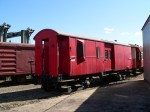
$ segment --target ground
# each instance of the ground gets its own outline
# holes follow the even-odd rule
[[[126,112],[149,112],[150,110],[150,84],[144,81],[143,79],[143,75],[138,75],[140,76],[133,77],[126,80],[121,81],[117,82],[111,82],[107,84],[101,85],[87,89],[78,91],[79,92],[74,92],[71,94],[62,94],[54,92],[48,93],[47,93],[42,90],[41,89],[39,85],[34,86],[33,84],[20,85],[14,85],[6,87],[4,86],[0,88],[0,111],[7,112],[75,112],[73,111],[80,112],[121,112],[119,111]]]

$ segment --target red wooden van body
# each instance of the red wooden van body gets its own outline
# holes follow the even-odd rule
[[[137,68],[141,68],[142,66],[141,50],[139,50],[139,48],[140,47],[123,44],[121,44],[117,42],[108,41],[104,40],[97,40],[86,38],[79,36],[61,33],[50,29],[44,29],[35,35],[34,40],[35,38],[35,75],[41,79],[42,87],[46,90],[48,90],[49,86],[53,84],[54,88],[63,84],[68,84],[67,80],[73,80],[82,85],[83,84],[87,86],[89,86],[90,81],[89,81],[92,77],[93,76],[98,76],[102,77],[105,75],[110,75],[108,74],[114,75],[118,77],[119,76],[124,77],[124,74],[128,73],[127,74]]]
[[[36,61],[35,73],[37,76],[41,76],[42,74],[46,74],[50,76],[52,78],[57,78],[59,74],[64,74],[68,76],[76,76],[91,75],[104,72],[115,71],[119,71],[132,69],[135,65],[135,62],[132,53],[132,49],[130,45],[120,44],[119,43],[100,40],[96,40],[85,38],[78,36],[61,33],[50,29],[45,29],[41,31],[34,37],[35,41],[35,63]]]

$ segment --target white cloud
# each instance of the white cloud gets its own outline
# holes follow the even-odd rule
[[[128,32],[121,32],[120,34],[124,36],[130,35],[130,33]]]
[[[113,32],[114,30],[114,28],[111,28],[105,27],[104,30],[106,34],[109,34]]]
[[[135,36],[142,36],[142,32],[140,30],[139,32],[135,32]]]

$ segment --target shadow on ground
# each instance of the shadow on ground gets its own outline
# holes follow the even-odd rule
[[[14,92],[0,94],[0,103],[6,103],[18,101],[25,101],[39,99],[44,99],[60,95],[59,93],[52,92],[50,93],[46,92],[43,90],[40,89],[42,88],[36,88],[34,89],[26,90]]]
[[[28,90],[23,90],[12,92],[4,93],[0,93],[0,103],[6,103],[20,101],[26,101],[30,100],[43,99],[52,97],[57,96],[59,96],[66,93],[61,93],[52,91],[50,92],[46,92],[40,88],[38,87],[37,89],[36,87]],[[31,80],[30,80],[25,83],[21,85],[22,84],[15,84],[11,81],[8,81],[0,83],[0,88],[10,87],[9,88],[11,89],[16,86],[17,89],[18,86],[27,85],[28,87],[28,84],[31,84]],[[97,78],[94,82],[93,80],[92,87],[90,88],[99,86],[103,87],[108,86],[112,86],[109,84],[110,80],[108,81],[102,81],[98,79]],[[120,84],[125,83],[123,82],[119,82],[121,83],[117,83]],[[113,84],[115,84],[114,82]],[[12,85],[12,88],[11,87]]]
[[[13,86],[24,85],[33,84],[33,83],[32,79],[27,79],[26,82],[22,83],[16,83],[12,81],[8,80],[10,81],[1,81],[0,84],[0,88],[5,87],[9,87]]]
[[[55,91],[50,92],[46,92],[40,88],[39,87],[37,88],[33,88],[33,89],[17,91],[13,92],[5,93],[0,93],[0,103],[6,103],[20,101],[24,101],[40,99],[44,99],[48,98],[62,95],[64,93],[53,92]],[[106,96],[109,95],[115,95],[113,94],[120,95],[124,95],[126,92],[122,94],[117,92],[126,91],[129,89],[128,93],[129,92],[131,88],[127,87],[123,87],[117,88],[112,87],[114,89],[111,89],[111,85],[112,86],[117,85],[118,87],[122,85],[122,84],[126,84],[128,82],[121,82],[123,81],[119,82],[110,84],[110,80],[106,81],[102,81],[98,79],[96,80],[92,83],[92,87],[90,88],[94,87],[98,87],[97,86],[103,87],[103,89],[101,88],[97,90],[98,91],[94,93],[89,100],[87,100],[88,103],[91,98],[93,102],[94,99],[92,98],[95,98],[95,95],[101,95],[97,97],[101,97],[105,97],[105,94],[106,94]],[[9,85],[11,90],[12,89],[14,88],[11,88],[12,84],[14,86],[18,86],[18,84],[14,84],[11,82],[4,82],[4,84],[3,82],[1,86],[0,84],[0,87],[9,87]],[[31,83],[30,81],[29,81],[22,85],[27,85]],[[101,90],[102,91],[105,90],[104,92],[109,92],[104,94],[104,96],[103,95],[103,91],[101,94]],[[139,93],[140,90],[135,91],[138,93]],[[111,93],[113,92],[117,91],[116,92],[118,93]],[[83,106],[84,108],[84,103]],[[112,80],[111,82],[113,82]],[[119,98],[118,96],[117,98]],[[79,109],[80,111],[80,108]]]
[[[76,108],[76,112],[150,112],[150,84],[146,82],[143,80],[138,80],[132,82],[124,83],[117,85],[111,85],[113,86],[99,88],[77,109]]]

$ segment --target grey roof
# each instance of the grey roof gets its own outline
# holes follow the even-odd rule
[[[78,35],[74,34],[76,35],[64,32],[57,31],[55,30],[58,34],[58,35],[67,36],[74,38],[78,38],[82,39],[91,40],[102,42],[114,44],[122,45],[127,46],[131,46],[128,44],[126,44],[114,41],[110,41],[102,39],[94,39],[94,37],[90,37]]]

